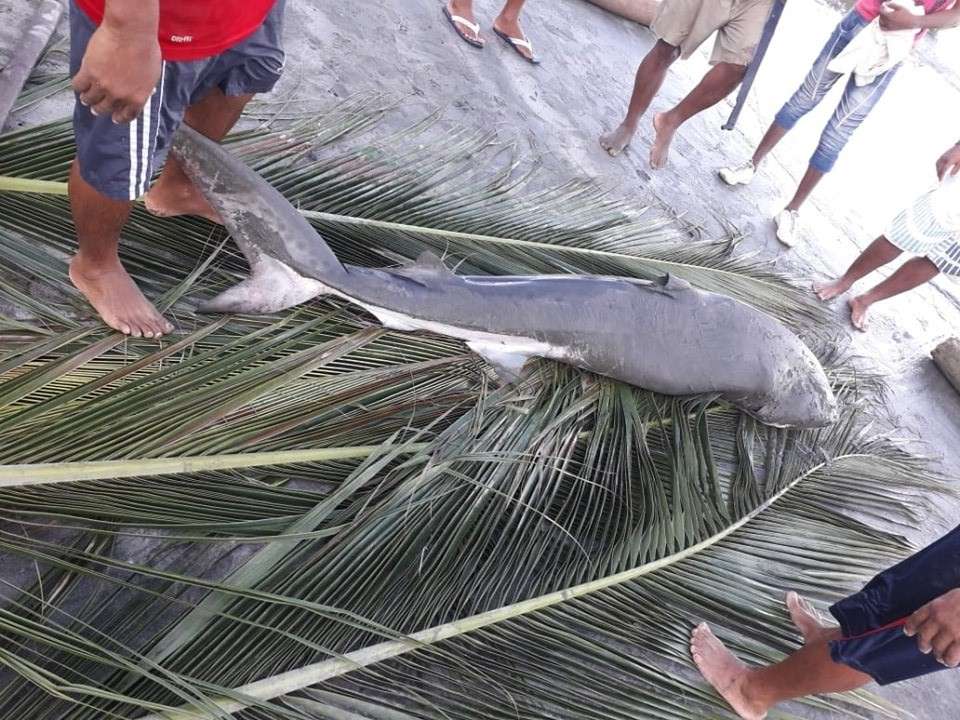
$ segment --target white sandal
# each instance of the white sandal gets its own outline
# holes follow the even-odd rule
[[[505,42],[516,51],[516,53],[532,64],[539,64],[540,60],[534,53],[531,42],[525,38],[518,38],[512,37],[494,27],[493,29],[496,35],[500,37]],[[519,49],[524,48],[530,52],[529,56]]]
[[[484,40],[480,36],[480,25],[460,16],[452,14],[446,4],[443,8],[444,14],[459,36],[466,42],[474,47],[483,48],[485,44]],[[473,33],[474,37],[469,36],[461,27],[462,25]]]

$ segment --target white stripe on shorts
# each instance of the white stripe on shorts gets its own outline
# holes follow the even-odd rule
[[[137,136],[137,127],[140,117],[130,122],[128,127],[129,133],[128,139],[129,151],[129,199],[134,200],[138,197],[137,192]]]
[[[144,115],[146,122],[142,129],[142,147],[143,165],[140,175],[140,195],[147,191],[147,186],[153,175],[155,169],[153,165],[154,156],[160,127],[160,114],[162,110],[165,74],[166,63],[162,60],[161,67],[161,73],[158,87],[154,91],[144,108]],[[153,95],[158,95],[155,109],[157,116],[155,121],[152,116],[154,111]],[[153,131],[149,132],[152,123]]]
[[[141,140],[140,167],[138,175],[137,197],[143,194],[148,177],[150,154],[150,135],[152,95],[147,100],[142,111],[140,125]]]

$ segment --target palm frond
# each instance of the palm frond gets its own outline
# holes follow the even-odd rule
[[[0,308],[12,308],[0,323],[0,535],[9,599],[0,608],[0,717],[67,720],[113,717],[371,718],[647,718],[686,720],[727,711],[699,681],[685,653],[690,624],[706,618],[751,662],[772,661],[797,645],[780,603],[786,586],[828,601],[911,549],[901,533],[919,519],[943,484],[923,461],[868,432],[882,382],[857,371],[826,342],[837,329],[809,294],[756,262],[732,257],[728,242],[693,242],[675,226],[584,181],[543,189],[514,146],[486,133],[452,132],[446,145],[426,152],[417,139],[436,118],[343,151],[340,144],[372,129],[392,101],[352,99],[331,112],[283,128],[238,133],[232,146],[294,201],[347,261],[371,265],[393,263],[432,248],[470,273],[592,272],[651,277],[667,271],[759,306],[805,335],[829,366],[843,406],[842,422],[827,430],[768,429],[713,397],[667,398],[547,362],[534,364],[516,387],[493,388],[485,365],[449,338],[386,332],[342,302],[321,298],[280,316],[207,318],[195,313],[196,302],[240,279],[246,266],[218,228],[194,219],[159,220],[137,210],[125,232],[124,259],[137,281],[175,317],[181,334],[163,342],[120,338],[95,322],[65,277],[72,233],[65,199],[53,193],[63,181],[73,152],[65,123],[0,136],[0,176],[0,224]],[[842,717],[896,712],[866,693],[807,701]],[[283,105],[257,110],[261,118],[303,114]]]

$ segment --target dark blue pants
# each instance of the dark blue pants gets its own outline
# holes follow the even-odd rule
[[[932,654],[926,655],[919,651],[916,638],[905,636],[902,625],[916,611],[928,603],[960,586],[960,526],[947,535],[918,553],[876,576],[859,592],[833,605],[830,610],[840,625],[844,638],[830,643],[831,655],[835,662],[846,665],[869,675],[882,686],[945,669]]]

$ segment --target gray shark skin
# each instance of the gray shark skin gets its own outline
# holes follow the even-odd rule
[[[618,277],[563,275],[500,277],[455,275],[429,252],[411,266],[397,269],[373,269],[342,265],[312,226],[269,183],[220,146],[184,126],[175,138],[171,152],[218,213],[251,264],[251,277],[205,304],[203,311],[256,313],[274,312],[322,294],[334,294],[366,309],[388,328],[405,331],[426,330],[464,340],[471,349],[489,361],[504,380],[516,379],[529,357],[549,358],[666,395],[717,394],[770,426],[825,427],[836,419],[836,400],[820,363],[796,335],[769,316],[732,298],[696,289],[673,276],[655,283]]]

